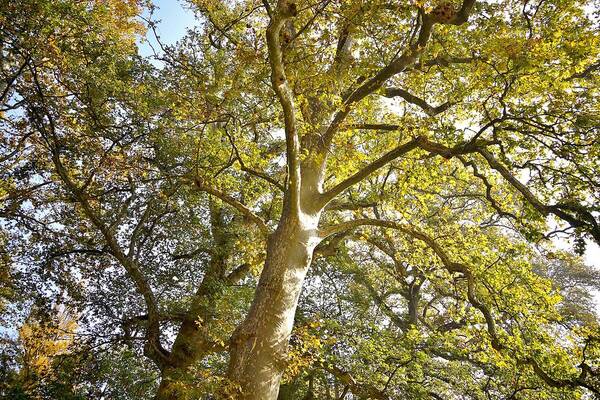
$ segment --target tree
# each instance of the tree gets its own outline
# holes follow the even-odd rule
[[[73,342],[73,334],[76,328],[76,322],[68,312],[56,312],[48,319],[36,319],[35,308],[19,330],[17,342],[19,344],[12,349],[17,356],[12,361],[20,367],[12,369],[10,365],[2,365],[3,384],[0,388],[0,393],[3,399],[13,398],[34,399],[46,398],[45,394],[49,392],[66,399],[75,398],[60,380],[58,376],[58,359],[67,355]]]
[[[135,40],[143,31],[144,4],[133,1],[35,1],[2,4],[0,22],[3,78],[1,121],[2,224],[18,284],[42,307],[61,302],[82,314],[79,334],[96,339],[99,353],[126,343],[152,361],[162,376],[156,399],[210,398],[276,399],[287,366],[282,398],[343,398],[350,393],[359,398],[580,398],[582,391],[599,394],[597,320],[583,308],[563,322],[573,292],[551,286],[577,280],[578,258],[554,253],[549,238],[565,233],[582,253],[587,240],[600,244],[599,211],[598,77],[600,45],[596,5],[570,0],[544,2],[478,1],[404,4],[386,1],[190,1],[202,25],[172,47],[159,43],[154,65],[137,54]]]

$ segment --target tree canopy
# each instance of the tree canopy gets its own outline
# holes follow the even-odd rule
[[[189,0],[198,24],[173,46],[158,37],[151,0],[0,0],[0,322],[0,397],[8,399],[340,399],[600,399],[600,330],[591,293],[600,288],[600,272],[581,260],[587,246],[600,244],[600,4],[597,0],[413,0]],[[142,56],[138,47],[143,38],[152,38],[154,55]],[[557,249],[556,239],[570,243],[573,250]]]

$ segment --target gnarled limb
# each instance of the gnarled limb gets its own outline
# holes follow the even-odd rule
[[[445,111],[455,103],[450,102],[446,102],[438,106],[432,106],[424,100],[420,98],[401,88],[394,87],[390,87],[384,89],[383,95],[389,98],[400,97],[410,103],[415,105],[419,107],[426,113],[430,116],[434,116],[439,114]]]
[[[582,228],[592,236],[596,243],[600,244],[600,227],[596,219],[593,214],[582,207],[578,207],[570,205],[562,204],[547,205],[542,203],[534,194],[511,173],[508,168],[498,161],[487,149],[478,147],[476,150],[487,162],[491,168],[499,172],[507,182],[520,192],[528,203],[545,216],[552,214],[566,221],[572,226],[576,228]],[[574,212],[574,215],[566,211]]]

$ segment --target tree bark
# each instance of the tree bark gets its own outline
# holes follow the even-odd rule
[[[321,213],[321,209],[308,212],[315,192],[320,186],[320,174],[307,174],[303,183],[304,191],[298,196],[299,206],[293,208],[289,196],[284,202],[284,211],[276,230],[268,239],[266,259],[253,302],[246,318],[237,329],[230,342],[230,352],[229,377],[241,390],[240,398],[246,400],[273,400],[277,399],[281,377],[286,365],[287,346],[294,322],[295,313],[304,278],[312,260],[313,251],[320,239],[317,229]]]
[[[188,368],[216,349],[215,345],[210,338],[206,330],[216,315],[216,299],[221,296],[225,287],[228,283],[225,274],[227,266],[227,258],[230,251],[230,241],[225,229],[222,210],[213,203],[210,207],[211,217],[211,228],[215,249],[211,254],[207,269],[202,281],[195,294],[191,305],[181,325],[169,356],[167,365],[161,370],[161,380],[155,400],[180,400],[189,398],[186,393],[189,389],[187,382],[189,381]]]

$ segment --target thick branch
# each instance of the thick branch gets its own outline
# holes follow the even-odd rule
[[[196,188],[212,195],[239,211],[242,214],[251,221],[256,224],[262,233],[267,236],[271,233],[269,228],[263,220],[255,214],[245,205],[226,193],[212,187],[205,185],[201,179],[195,177],[194,183]]]
[[[391,77],[404,71],[416,63],[419,57],[423,52],[430,38],[434,24],[441,22],[435,20],[426,14],[421,14],[422,21],[417,40],[409,46],[409,48],[396,58],[389,64],[381,69],[371,78],[367,80],[343,98],[343,104],[342,109],[337,112],[328,128],[324,134],[321,146],[323,151],[328,151],[335,134],[351,110],[351,105],[358,102],[367,96],[373,93],[381,87]],[[446,23],[460,25],[466,22],[476,0],[464,0],[460,10],[455,14],[454,18]]]
[[[520,192],[527,201],[537,210],[544,215],[553,214],[568,222],[574,227],[585,228],[592,236],[597,243],[600,244],[600,228],[594,216],[588,211],[582,208],[577,208],[577,212],[581,215],[581,219],[563,210],[567,209],[572,209],[572,206],[559,204],[553,205],[545,205],[523,184],[509,171],[507,167],[500,163],[487,149],[478,147],[477,152],[483,156],[491,168],[497,171],[516,189]]]
[[[340,127],[341,130],[348,129],[358,129],[371,130],[394,131],[400,129],[400,125],[390,124],[366,124],[351,124]]]
[[[404,100],[419,107],[424,111],[430,116],[434,116],[441,113],[445,111],[454,104],[450,102],[447,102],[435,107],[430,105],[424,100],[418,97],[413,95],[409,92],[401,88],[395,88],[391,87],[385,89],[383,95],[388,98],[399,97],[403,98]]]
[[[580,79],[584,79],[590,77],[590,75],[594,72],[598,70],[600,70],[600,60],[596,62],[587,67],[586,69],[579,73],[576,73],[570,76],[567,80]]]
[[[429,140],[424,137],[420,136],[397,147],[371,163],[350,177],[339,183],[329,190],[320,196],[321,205],[324,206],[345,190],[358,183],[368,176],[384,166],[388,163],[416,148],[420,148],[429,152],[440,155],[448,159],[462,154],[471,153],[477,150],[477,145],[488,143],[483,141],[477,141],[473,143],[462,144],[452,148],[443,145]]]
[[[352,46],[354,41],[351,33],[352,29],[352,24],[349,20],[342,28],[338,37],[338,41],[335,55],[333,64],[331,68],[332,71],[339,71],[346,67],[352,59]]]
[[[30,56],[28,55],[20,66],[14,74],[9,78],[5,80],[4,84],[6,85],[0,95],[0,105],[4,106],[5,101],[9,101],[8,95],[14,83],[21,75],[25,69],[29,64],[31,60]]]
[[[469,16],[476,1],[474,0],[464,0],[460,8],[455,15],[447,24],[460,25],[467,22]]]
[[[338,211],[353,210],[357,210],[367,208],[371,208],[377,206],[377,202],[359,200],[355,201],[350,200],[348,201],[337,201],[333,200],[325,207],[325,211]]]
[[[323,207],[332,200],[339,194],[353,185],[359,182],[372,173],[394,160],[412,150],[418,147],[420,143],[423,139],[420,136],[410,141],[397,147],[371,163],[350,177],[342,181],[320,196],[320,201]]]
[[[342,383],[348,387],[355,395],[359,395],[362,398],[384,400],[389,400],[390,398],[384,391],[380,390],[373,386],[366,383],[358,383],[353,376],[349,373],[332,364],[323,363],[322,368],[332,374]]]
[[[293,97],[293,94],[288,84],[283,63],[283,54],[279,36],[281,30],[287,20],[295,16],[297,12],[296,4],[287,0],[279,0],[276,9],[273,13],[271,20],[266,32],[270,66],[271,68],[271,80],[273,88],[283,109],[285,127],[286,145],[287,167],[288,165],[289,195],[293,210],[299,212],[300,174],[300,165],[299,161],[300,149],[300,141],[298,136]]]
[[[150,216],[152,211],[153,201],[151,200],[146,206],[146,207],[133,231],[131,235],[130,242],[127,255],[129,258],[133,257],[136,246],[139,241],[140,236],[144,225]]]
[[[600,389],[599,389],[583,379],[583,375],[577,378],[573,379],[556,379],[551,376],[541,368],[539,364],[532,358],[527,358],[523,360],[518,360],[519,364],[526,364],[531,365],[535,374],[539,377],[549,386],[557,388],[561,388],[568,387],[573,388],[579,386],[585,388],[589,390],[597,395],[600,395]]]
[[[414,66],[415,69],[420,69],[424,67],[442,66],[446,67],[453,64],[468,64],[481,59],[476,57],[455,57],[439,56],[432,59],[417,63]]]
[[[251,266],[251,264],[247,263],[243,263],[245,264],[242,264],[237,267],[227,275],[226,279],[228,283],[232,285],[237,283],[241,280],[247,275],[250,270]]]

